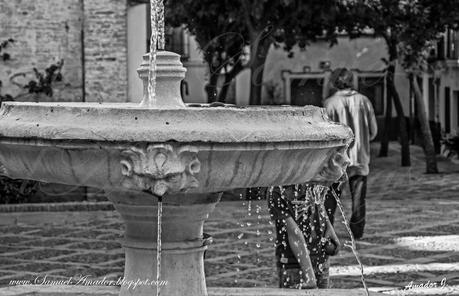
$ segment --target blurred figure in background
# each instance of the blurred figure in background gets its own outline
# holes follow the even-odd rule
[[[365,225],[367,177],[369,173],[370,153],[370,141],[376,137],[377,133],[377,123],[373,107],[369,99],[365,96],[353,89],[353,73],[345,68],[337,68],[332,72],[330,80],[331,86],[338,91],[324,101],[324,106],[331,120],[344,124],[350,127],[354,134],[354,140],[349,147],[348,154],[351,162],[347,170],[352,201],[352,215],[350,221],[350,227],[355,238],[358,239],[362,238]],[[330,220],[333,224],[333,215],[336,209],[336,200],[330,192],[325,201]],[[334,184],[332,188],[340,197],[342,191],[338,184]]]

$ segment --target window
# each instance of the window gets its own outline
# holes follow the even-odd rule
[[[182,59],[189,59],[188,40],[189,36],[188,35],[183,27],[178,27],[174,28],[166,26],[165,33],[165,50],[173,52],[180,54]]]
[[[450,114],[451,108],[450,95],[450,89],[449,87],[445,87],[444,92],[445,90],[445,102],[444,106],[445,118],[445,131],[446,133],[450,133],[451,119]]]
[[[435,107],[436,109],[435,102],[436,98],[435,93],[435,89],[434,78],[430,77],[428,79],[428,119],[431,121],[436,121],[435,116]]]
[[[303,72],[294,72],[287,70],[282,71],[282,77],[284,82],[285,96],[285,104],[300,106],[311,105],[322,107],[322,101],[326,95],[326,86],[328,83],[329,75],[329,71],[317,72],[312,72],[309,67],[304,67]]]
[[[454,91],[453,94],[455,95],[453,95],[455,99],[456,105],[456,113],[455,117],[456,121],[456,127],[459,127],[459,91]]]
[[[439,39],[437,43],[437,57],[439,60],[450,59],[459,59],[459,31],[455,31],[451,29],[447,29],[442,35]]]
[[[457,45],[458,45],[457,34],[458,33],[453,30],[449,29],[446,34],[446,57],[449,59],[456,59],[458,58]]]
[[[324,83],[324,79],[316,78],[298,78],[292,79],[290,84],[291,90],[291,105],[303,106],[307,105],[322,106],[322,99]]]
[[[384,115],[384,108],[385,76],[382,75],[378,76],[365,76],[361,74],[358,77],[358,91],[368,97],[372,104],[375,112],[375,115],[380,116]]]

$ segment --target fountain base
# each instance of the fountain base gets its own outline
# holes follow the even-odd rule
[[[162,231],[161,242],[161,269],[159,281],[157,279],[157,255],[158,205],[156,197],[148,193],[133,191],[117,191],[107,193],[108,198],[113,202],[116,209],[121,215],[126,227],[124,244],[125,254],[125,271],[120,296],[133,296],[156,295],[156,288],[160,287],[161,295],[176,296],[186,295],[195,296],[207,295],[205,280],[203,254],[207,247],[208,241],[203,236],[203,224],[213,210],[221,197],[221,193],[203,194],[175,194],[163,196],[163,214],[161,218],[161,227]]]

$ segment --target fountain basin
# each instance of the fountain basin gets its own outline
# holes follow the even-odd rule
[[[331,158],[335,161],[346,161],[333,158],[341,156],[352,135],[350,128],[332,123],[325,117],[323,109],[310,106],[302,108],[285,107],[227,108],[144,109],[132,104],[46,103],[4,103],[0,113],[0,163],[5,174],[11,177],[74,185],[88,186],[112,190],[116,189],[149,190],[156,194],[189,192],[198,193],[218,192],[230,189],[278,184],[296,184],[312,180],[320,171],[325,169]],[[338,165],[335,172],[328,172],[339,177],[342,173]]]

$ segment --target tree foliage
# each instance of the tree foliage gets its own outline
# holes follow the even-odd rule
[[[238,13],[240,10],[237,6],[237,1],[221,0],[222,1],[208,0],[197,1],[189,0],[170,0],[166,2],[167,7],[166,12],[166,21],[173,26],[185,25],[189,32],[194,35],[206,62],[208,66],[210,75],[210,81],[206,88],[209,102],[220,101],[224,101],[226,94],[224,90],[217,94],[217,81],[222,72],[225,76],[226,80],[230,80],[236,76],[243,68],[244,47],[248,45],[247,31],[241,22]],[[227,88],[229,83],[223,85]],[[230,7],[234,9],[227,9]]]
[[[245,46],[250,46],[250,57],[246,67],[251,68],[251,83],[250,104],[261,104],[261,91],[264,65],[268,51],[271,45],[282,46],[289,51],[295,43],[304,48],[309,41],[313,41],[320,37],[336,42],[336,22],[342,8],[340,1],[332,0],[312,0],[308,1],[292,0],[207,0],[200,1],[185,0],[168,0],[167,5],[168,21],[176,25],[185,24],[191,33],[195,35],[212,74],[229,65],[240,71]]]
[[[51,65],[45,69],[44,73],[40,72],[37,68],[33,68],[34,76],[35,74],[35,79],[30,80],[27,84],[22,87],[27,89],[29,93],[36,94],[42,93],[48,96],[53,97],[53,91],[52,84],[55,82],[59,82],[63,79],[61,71],[64,63],[63,60],[58,62]]]
[[[11,57],[9,53],[4,51],[9,46],[9,44],[14,43],[14,39],[10,38],[0,42],[0,59],[4,62],[10,60]],[[9,94],[3,94],[2,91],[3,83],[0,79],[0,105],[1,107],[1,103],[5,101],[12,101],[13,99],[13,97]]]

